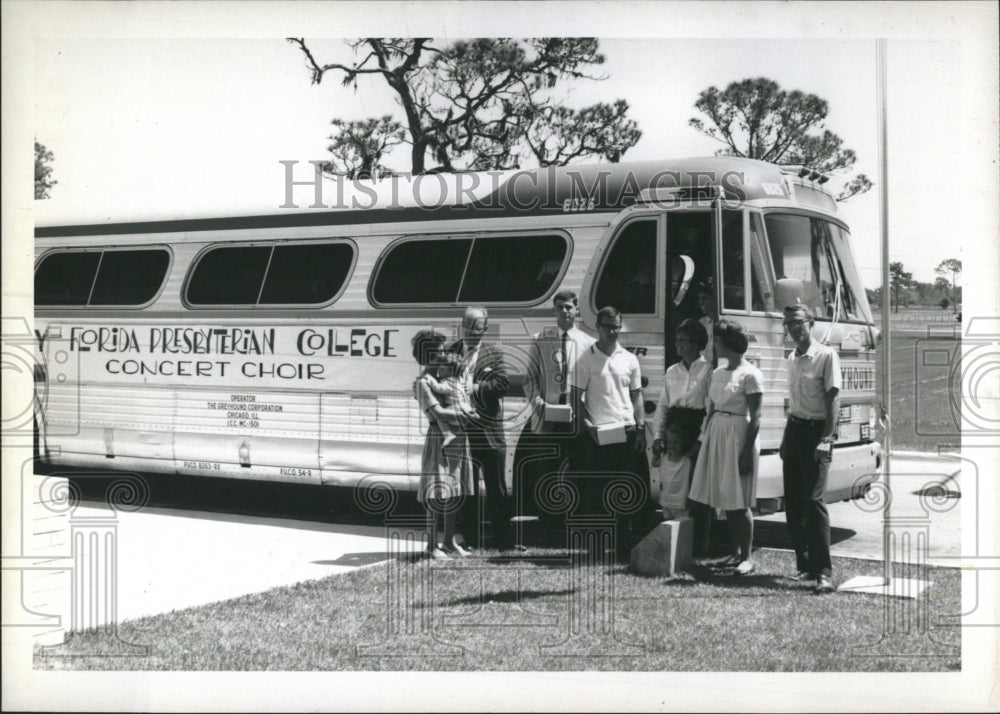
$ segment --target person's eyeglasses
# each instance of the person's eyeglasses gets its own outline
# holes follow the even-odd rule
[[[796,320],[794,321],[787,321],[782,323],[784,327],[801,326],[805,324],[805,320]]]

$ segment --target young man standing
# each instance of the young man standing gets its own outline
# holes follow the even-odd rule
[[[521,507],[537,510],[543,526],[556,524],[555,514],[545,512],[543,507],[538,505],[535,488],[540,480],[563,469],[576,439],[573,422],[547,418],[546,407],[570,405],[571,387],[576,381],[576,367],[580,356],[596,342],[576,326],[579,311],[577,294],[569,290],[556,293],[553,303],[557,327],[544,329],[535,336],[529,348],[529,362],[524,387],[526,400],[531,409],[531,416],[519,439],[515,464],[515,490]]]
[[[783,466],[786,520],[790,538],[796,554],[797,579],[816,580],[815,592],[820,593],[833,592],[829,516],[823,499],[831,459],[839,406],[841,375],[838,355],[834,350],[813,340],[810,332],[815,320],[803,305],[793,305],[784,309],[784,328],[797,346],[788,357],[789,414],[780,450]]]
[[[640,368],[637,357],[618,344],[623,318],[616,308],[608,306],[597,313],[598,341],[583,353],[577,364],[577,383],[572,386],[572,405],[577,419],[585,415],[593,426],[624,425],[625,441],[601,445],[594,443],[589,463],[579,464],[588,472],[601,474],[630,473],[637,477],[642,505],[648,500],[648,465],[645,453],[646,443]],[[618,524],[616,555],[620,560],[627,560],[631,544],[630,519],[615,513]],[[593,478],[584,478],[584,506],[590,514],[601,512],[603,487],[597,488]]]

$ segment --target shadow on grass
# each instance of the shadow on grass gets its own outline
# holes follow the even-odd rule
[[[791,550],[792,545],[788,535],[786,523],[782,521],[767,521],[755,520],[753,543],[754,547],[764,547]],[[857,535],[856,531],[846,528],[831,526],[830,531],[831,544],[836,544],[849,539]]]
[[[479,558],[480,561],[495,565],[513,565],[517,564],[528,565],[557,570],[569,569],[572,563],[569,551],[564,551],[560,554],[553,553],[541,555],[530,555],[521,553],[513,554],[496,554]]]
[[[913,495],[932,498],[957,499],[961,499],[961,492],[945,488],[942,484],[933,484],[912,492]]]
[[[390,556],[384,551],[365,552],[345,553],[335,560],[320,560],[312,561],[313,564],[320,565],[329,565],[358,567],[375,564],[389,560]],[[407,554],[402,556],[397,556],[398,559],[404,562],[416,562],[421,557],[420,554]]]
[[[477,595],[459,598],[436,604],[432,607],[441,607],[469,605],[480,605],[487,602],[500,603],[515,603],[549,597],[561,597],[577,592],[576,589],[563,589],[559,590],[505,590],[497,592],[483,593]],[[421,607],[430,607],[426,603]]]

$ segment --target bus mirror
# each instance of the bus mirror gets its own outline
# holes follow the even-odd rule
[[[801,303],[804,292],[803,284],[801,280],[788,278],[781,278],[776,281],[774,291],[776,308],[781,309]]]

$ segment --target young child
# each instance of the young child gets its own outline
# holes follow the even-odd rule
[[[666,428],[665,448],[666,460],[662,460],[662,452],[654,452],[653,466],[659,466],[661,479],[660,502],[665,521],[688,517],[687,502],[692,469],[692,462],[689,455],[693,439],[689,431],[679,424],[675,423]]]
[[[440,353],[435,356],[422,375],[437,398],[442,407],[454,409],[459,413],[468,417],[476,414],[457,374],[461,364],[461,357],[454,353]],[[452,427],[442,420],[439,424],[443,435],[443,446],[447,447],[454,442],[457,436]]]

